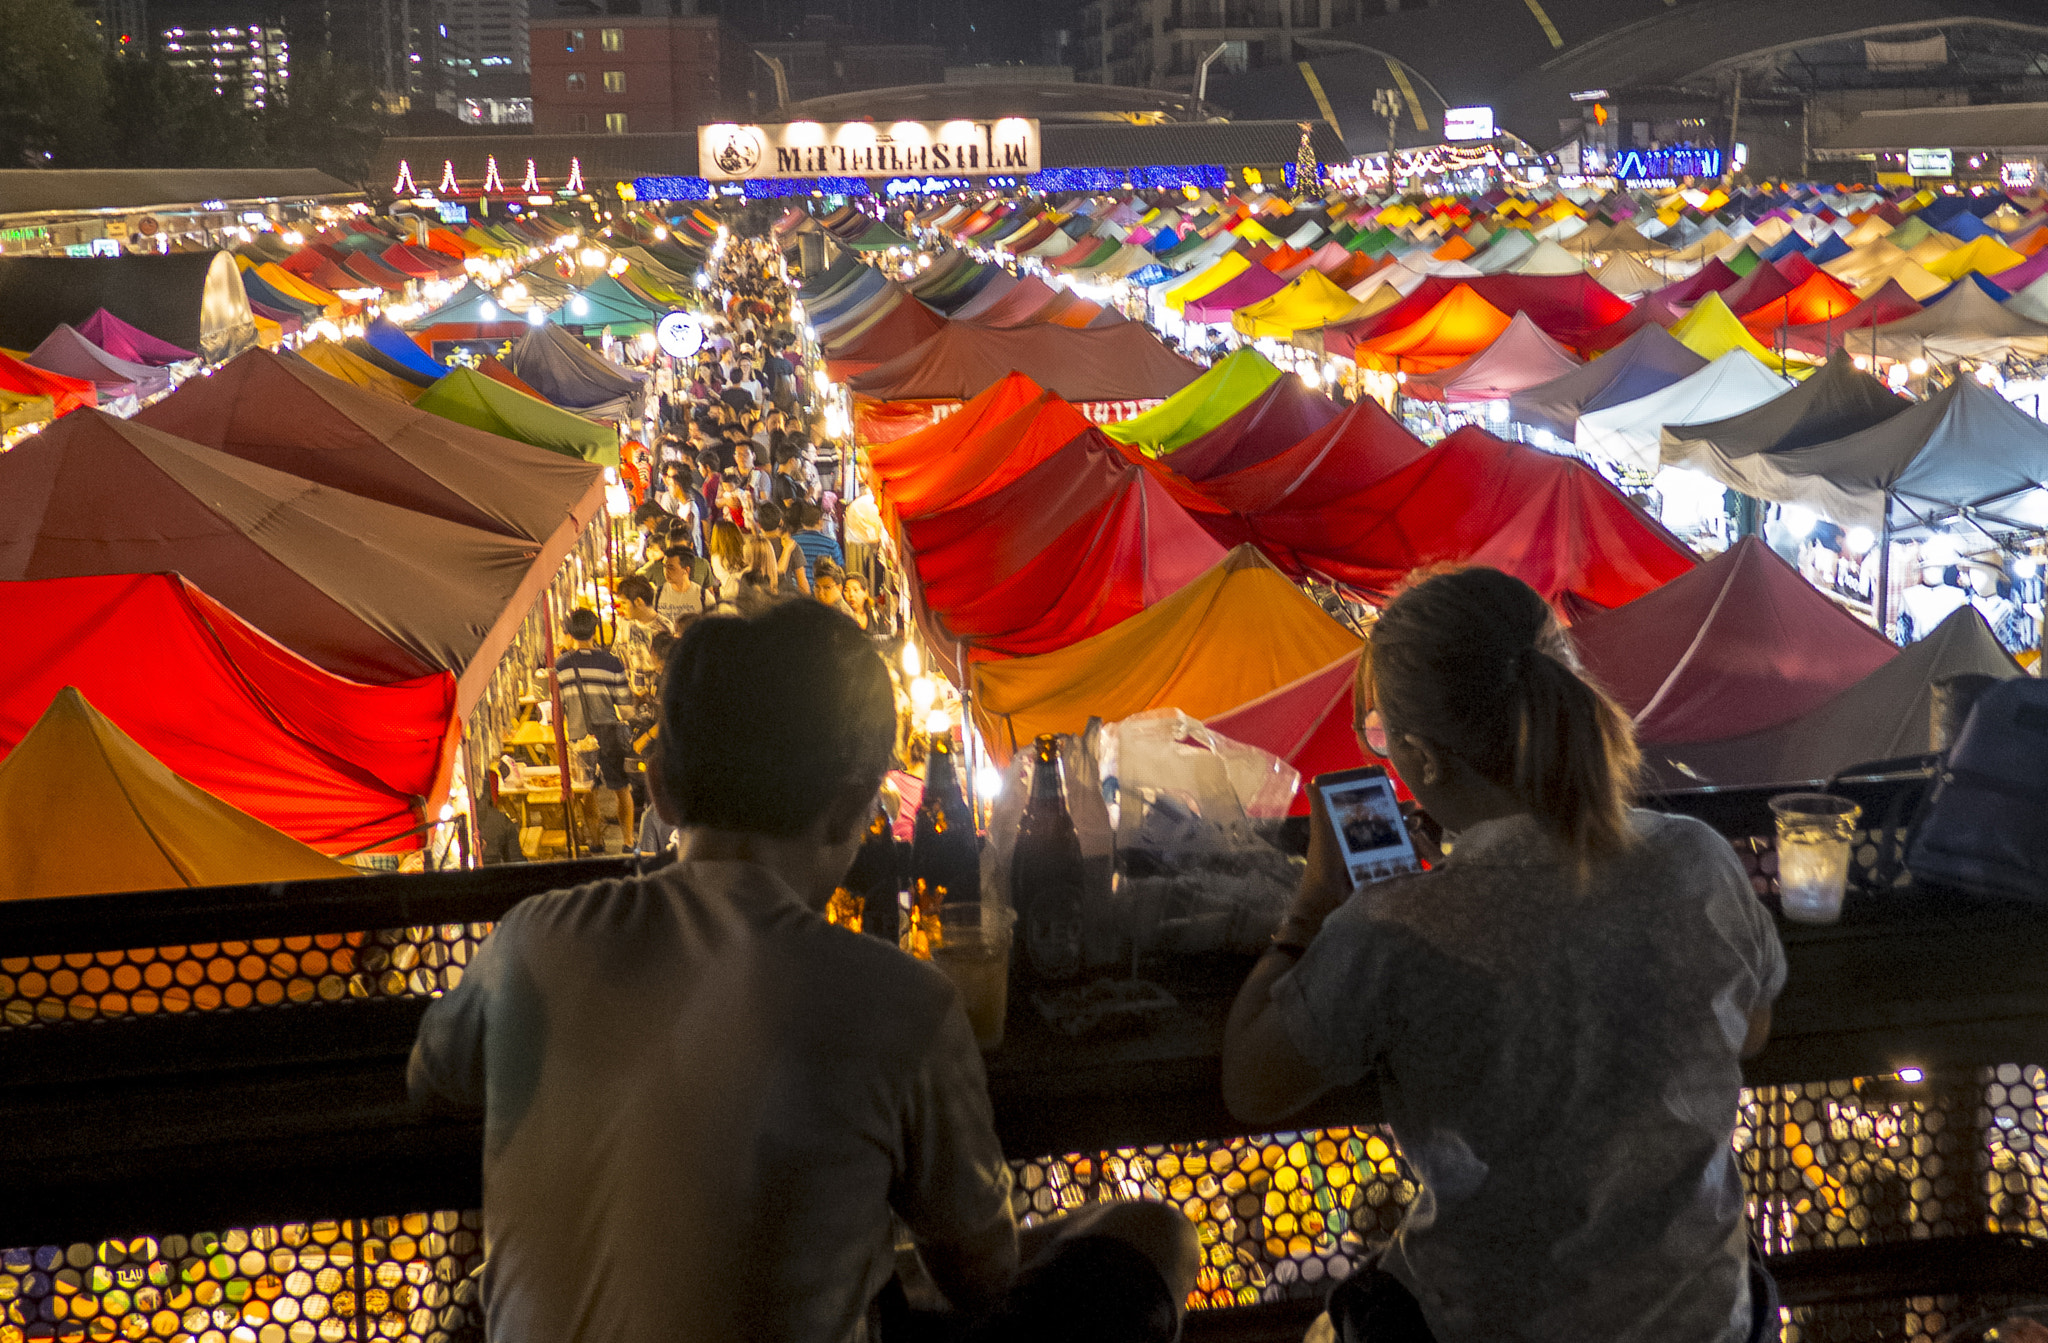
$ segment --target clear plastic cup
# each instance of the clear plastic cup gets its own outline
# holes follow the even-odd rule
[[[1846,799],[1825,794],[1797,793],[1774,796],[1769,804],[1776,818],[1777,836],[1776,850],[1781,908],[1786,918],[1794,921],[1821,924],[1837,922],[1841,914],[1856,823],[1861,814],[1860,806]]]
[[[1009,960],[1015,917],[1014,911],[1006,907],[975,901],[941,905],[939,925],[930,941],[932,962],[951,979],[960,993],[979,1048],[992,1050],[1002,1043],[1006,1015]]]

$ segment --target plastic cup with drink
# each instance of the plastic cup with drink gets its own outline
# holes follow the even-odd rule
[[[1854,833],[1862,808],[1847,799],[1818,793],[1792,793],[1771,798],[1770,805],[1776,817],[1777,837],[1776,849],[1781,907],[1787,919],[1809,923],[1834,923],[1840,918]]]
[[[960,993],[979,1048],[987,1051],[1001,1045],[1006,1015],[1009,960],[1015,913],[1007,907],[975,901],[950,903],[941,906],[939,926],[930,942],[932,962],[951,979]]]

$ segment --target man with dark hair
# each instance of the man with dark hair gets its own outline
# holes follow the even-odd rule
[[[778,573],[777,592],[785,596],[810,595],[809,573],[804,553],[789,532],[787,515],[781,506],[771,501],[758,504],[755,511],[756,528],[768,541],[774,552]]]
[[[565,716],[571,724],[579,719],[588,736],[596,738],[599,784],[614,793],[618,809],[618,824],[625,843],[630,844],[634,835],[632,785],[625,763],[630,752],[630,730],[627,724],[634,703],[628,669],[614,653],[595,647],[599,621],[595,612],[584,606],[569,613],[563,627],[575,647],[557,658],[555,665]]]
[[[669,627],[657,610],[655,589],[645,578],[635,574],[619,580],[615,590],[616,607],[620,618],[611,652],[625,665],[636,699],[644,702],[652,698],[657,691],[660,668],[654,657],[652,641],[657,634],[668,632]]]
[[[942,972],[881,942],[826,923],[822,913],[864,839],[896,730],[889,672],[857,626],[813,602],[791,602],[750,620],[713,616],[690,625],[671,653],[649,792],[657,810],[680,828],[678,862],[655,873],[529,898],[505,915],[455,988],[427,1009],[409,1071],[414,1096],[483,1107],[486,1332],[501,1343],[849,1343],[867,1338],[895,1261],[892,1214],[910,1229],[930,1277],[958,1310],[988,1318],[994,1338],[1167,1343],[1199,1262],[1192,1226],[1168,1203],[1103,1204],[1018,1234],[980,1057],[958,994]]]
[[[844,570],[845,556],[838,540],[825,529],[823,509],[816,503],[807,501],[793,509],[791,516],[797,529],[793,538],[803,551],[808,571],[814,582],[819,561],[828,560]]]

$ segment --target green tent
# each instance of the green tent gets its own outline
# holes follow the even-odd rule
[[[1746,245],[1732,256],[1724,258],[1724,263],[1739,276],[1746,276],[1762,262],[1761,256],[1750,245]]]
[[[416,407],[452,421],[575,458],[610,467],[619,466],[617,434],[611,428],[559,409],[468,368],[456,368],[432,384],[414,403]]]
[[[858,238],[846,245],[858,251],[885,251],[891,248],[911,246],[910,240],[878,219]]]
[[[629,335],[651,330],[661,314],[608,275],[602,275],[578,292],[572,292],[547,318],[551,322],[571,328],[585,329],[610,327],[614,335]]]
[[[1212,366],[1210,370],[1155,408],[1119,423],[1102,426],[1102,431],[1115,441],[1136,446],[1155,455],[1167,453],[1214,429],[1256,399],[1283,375],[1281,370],[1250,346],[1243,346]]]

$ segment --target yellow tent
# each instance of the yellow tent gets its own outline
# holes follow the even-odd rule
[[[359,357],[341,345],[322,340],[309,343],[297,351],[300,356],[331,375],[400,403],[410,405],[425,389],[403,379]]]
[[[1321,273],[1310,269],[1269,297],[1237,310],[1233,315],[1233,326],[1240,333],[1253,337],[1267,336],[1287,339],[1297,330],[1324,325],[1350,312],[1356,305],[1356,300]]]
[[[1973,240],[1931,261],[1921,261],[1922,266],[1930,273],[1950,281],[1958,280],[1972,271],[1991,276],[2021,264],[2027,258],[1988,235]]]
[[[1151,708],[1178,708],[1198,719],[1211,718],[1292,682],[1358,649],[1360,639],[1324,612],[1250,545],[1243,545],[1176,594],[1098,634],[1051,653],[974,665],[974,712],[993,754],[1005,758],[1041,733],[1081,733],[1091,716],[1112,722]]]
[[[1682,344],[1710,362],[1737,348],[1744,349],[1766,365],[1775,365],[1778,357],[1749,333],[1718,293],[1709,293],[1683,318],[1670,328],[1670,334]]]
[[[258,343],[264,349],[276,350],[282,347],[284,336],[282,324],[259,315],[252,315],[256,327]]]
[[[1204,296],[1243,273],[1252,264],[1249,258],[1239,251],[1226,252],[1214,262],[1167,289],[1161,295],[1162,301],[1176,312],[1182,310],[1187,302]]]
[[[1906,251],[1880,239],[1823,265],[1821,269],[1855,288],[1861,298],[1877,291],[1888,280],[1896,280],[1911,297],[1921,301],[1946,287],[1947,282],[1914,261]]]
[[[52,397],[0,391],[0,430],[10,430],[42,424],[55,419],[54,404]]]
[[[1249,218],[1232,227],[1231,231],[1241,238],[1260,243],[1272,247],[1281,246],[1281,240],[1255,219]]]
[[[1929,266],[1963,247],[1961,241],[1949,235],[1939,232],[1930,234],[1907,248],[1906,257],[1925,267]]]
[[[342,309],[342,300],[334,293],[304,280],[275,263],[263,262],[253,266],[254,273],[281,293],[322,307],[326,316],[339,316]]]
[[[350,876],[357,870],[333,860],[180,778],[90,705],[75,688],[66,687],[0,765],[0,868],[8,878],[0,898],[19,899]]]

